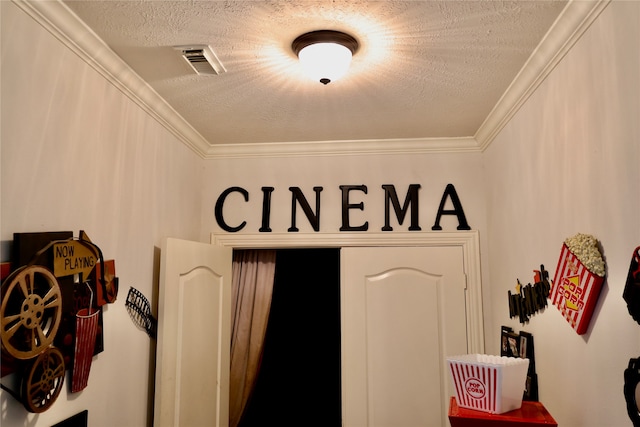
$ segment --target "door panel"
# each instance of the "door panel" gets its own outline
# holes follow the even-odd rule
[[[345,427],[409,427],[447,425],[448,398],[452,393],[446,367],[446,355],[467,353],[465,298],[465,280],[462,250],[458,247],[396,247],[392,248],[343,248],[341,252],[342,280],[342,297],[343,419]]]
[[[228,395],[229,373],[231,281],[232,249],[206,244],[175,239],[165,239],[161,251],[155,402],[154,426],[192,427],[228,425]]]

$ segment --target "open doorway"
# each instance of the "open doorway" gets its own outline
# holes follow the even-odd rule
[[[282,249],[277,251],[274,287],[262,362],[256,385],[239,426],[248,427],[271,425],[286,426],[307,426],[340,427],[342,423],[341,393],[340,302],[340,250],[335,248],[316,249]]]
[[[427,363],[421,353],[389,342],[386,337],[396,339],[397,317],[445,315],[447,320],[419,319],[405,327],[409,339],[403,342],[413,345],[415,328],[444,328],[436,345],[445,344],[436,354],[484,353],[484,339],[478,232],[435,233],[407,233],[391,239],[389,233],[354,233],[271,236],[233,233],[213,236],[211,244],[171,238],[163,239],[161,248],[156,380],[155,385],[154,421],[156,425],[177,424],[184,426],[223,424],[228,417],[230,352],[220,350],[229,346],[231,327],[232,249],[253,249],[317,247],[340,247],[340,332],[342,421],[347,425],[365,425],[371,409],[394,420],[388,425],[417,424],[412,422],[398,422],[400,418],[415,418],[426,413],[442,413],[442,420],[446,420],[447,396],[452,395],[444,379],[434,380],[441,373],[427,373],[425,381],[419,381],[416,387],[445,385],[445,390],[433,390],[433,397],[421,398],[421,393],[412,391],[396,393],[397,387],[387,387],[392,381],[406,390],[406,384],[416,378],[413,369],[445,367],[443,363]],[[378,282],[381,292],[372,300],[367,297],[367,282],[378,277],[402,280],[403,274],[379,274],[393,270],[411,274],[430,282],[446,279],[447,285],[439,288],[452,292],[451,298],[431,296],[419,300],[425,303],[413,310],[402,309],[405,303],[414,304],[413,292],[395,292],[395,283]],[[376,354],[388,354],[387,349],[394,350],[398,357],[411,354],[414,363],[408,365],[402,360],[403,376],[401,380],[396,367],[400,362],[391,361],[394,365],[382,364],[373,372],[367,362]],[[314,388],[313,369],[323,364],[322,360],[304,367],[300,373],[307,389]],[[273,392],[286,402],[292,394],[305,395],[306,389],[278,388]],[[390,296],[401,298],[403,302],[391,313],[386,302]],[[287,415],[285,421],[298,417],[310,418],[318,414],[301,409],[297,414]],[[363,313],[376,322],[369,326],[361,321]],[[444,300],[444,309],[426,309],[426,305],[435,303],[441,306]],[[417,396],[420,405],[412,405],[411,413],[406,408]],[[431,410],[424,402],[434,403],[438,408]],[[434,346],[426,345],[422,350],[431,351]],[[362,270],[368,266],[375,268],[373,272]],[[435,396],[445,396],[438,403]],[[449,287],[450,277],[456,285]],[[372,390],[369,384],[380,384]],[[372,340],[374,348],[366,347]]]

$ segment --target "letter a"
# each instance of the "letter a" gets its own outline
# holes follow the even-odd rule
[[[454,186],[452,184],[448,184],[443,194],[438,210],[435,223],[431,230],[441,230],[440,221],[442,215],[457,215],[459,224],[456,230],[469,230],[471,229],[468,224],[461,204]],[[450,198],[454,208],[453,210],[445,210],[444,207],[448,196]]]

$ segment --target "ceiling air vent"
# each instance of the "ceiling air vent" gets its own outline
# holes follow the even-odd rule
[[[202,45],[195,45],[191,46],[178,46],[174,48],[181,51],[183,58],[187,61],[197,74],[206,75],[219,75],[227,71],[226,70],[213,51],[210,46]]]

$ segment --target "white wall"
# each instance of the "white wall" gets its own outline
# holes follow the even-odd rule
[[[631,426],[622,395],[623,373],[629,360],[640,356],[640,327],[628,314],[622,293],[633,249],[640,244],[640,57],[640,2],[612,2],[487,150],[484,155],[487,184],[487,205],[490,285],[493,302],[493,324],[487,328],[487,351],[499,352],[498,331],[502,324],[533,332],[535,339],[537,368],[540,379],[540,399],[562,427]],[[553,276],[563,240],[579,232],[591,234],[601,241],[608,268],[607,278],[588,332],[578,337],[553,306],[534,316],[528,325],[523,326],[508,316],[507,291],[514,290],[517,277],[525,284],[533,280],[533,270],[543,263]]]
[[[85,229],[108,257],[115,259],[121,288],[118,301],[105,311],[105,351],[94,360],[88,389],[74,396],[64,392],[50,410],[40,415],[27,414],[5,391],[0,394],[2,425],[47,426],[88,408],[91,426],[141,426],[147,423],[149,367],[153,349],[147,336],[133,325],[123,305],[129,285],[150,296],[154,291],[155,249],[164,235],[208,242],[210,232],[220,232],[213,215],[216,198],[228,186],[242,186],[250,192],[250,202],[229,199],[225,216],[231,223],[247,220],[246,232],[256,233],[261,224],[262,186],[274,186],[270,225],[276,234],[290,227],[291,200],[288,186],[299,186],[313,203],[312,186],[322,186],[321,232],[337,233],[340,226],[340,184],[368,185],[369,193],[363,196],[365,212],[352,211],[353,224],[369,221],[370,231],[379,231],[384,219],[382,184],[394,184],[402,197],[408,184],[420,183],[420,221],[423,231],[430,231],[445,184],[454,183],[471,227],[481,232],[487,352],[498,353],[499,325],[506,324],[535,333],[541,399],[562,426],[630,426],[622,395],[622,374],[629,358],[640,356],[640,328],[628,315],[621,294],[632,250],[640,243],[639,205],[640,76],[640,2],[613,2],[483,154],[240,159],[202,161],[36,23],[9,2],[0,2],[2,14],[1,259],[8,259],[13,232]],[[534,317],[525,328],[509,318],[506,296],[518,277],[526,283],[541,262],[553,272],[562,240],[578,232],[592,233],[602,241],[608,265],[608,279],[588,334],[579,338],[552,307]],[[299,210],[297,223],[302,233],[313,233]],[[452,232],[457,224],[448,217],[441,225]]]
[[[94,359],[88,387],[80,393],[68,393],[68,376],[60,396],[50,409],[40,415],[28,414],[21,405],[4,391],[0,393],[1,421],[2,426],[49,426],[85,409],[89,409],[89,426],[139,427],[147,424],[149,399],[150,362],[153,356],[150,338],[131,321],[124,304],[130,285],[151,298],[156,289],[157,263],[156,249],[165,235],[195,240],[199,237],[201,202],[198,187],[201,181],[201,160],[132,102],[13,4],[4,1],[0,4],[2,16],[2,83],[1,220],[2,260],[9,260],[13,232],[72,230],[76,234],[82,228],[102,250],[106,258],[115,259],[120,285],[118,300],[106,309],[104,315],[104,352]],[[8,378],[2,379],[3,384],[12,385]]]

